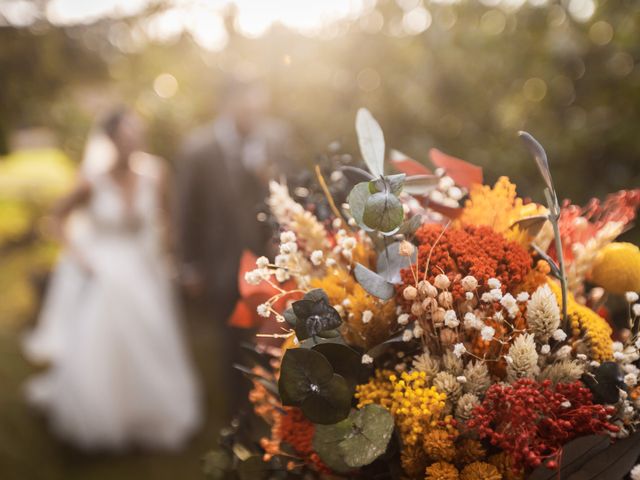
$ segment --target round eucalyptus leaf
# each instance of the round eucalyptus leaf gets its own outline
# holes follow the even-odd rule
[[[288,323],[292,326],[295,326],[298,320],[292,308],[288,308],[283,312],[283,316],[287,322]]]
[[[331,381],[334,373],[331,365],[327,359],[321,354],[309,349],[298,348],[294,349],[288,349],[285,353],[282,361],[280,378],[278,384],[279,392],[283,405],[292,406],[298,406],[315,390],[319,389],[321,385],[325,385]]]
[[[356,351],[347,345],[336,343],[323,343],[315,346],[312,349],[322,354],[331,364],[335,372],[345,378],[351,388],[355,388],[359,375],[362,364],[361,361],[361,355]]]
[[[296,334],[299,340],[303,340],[311,336],[315,336],[324,331],[329,330],[333,330],[341,325],[342,320],[337,310],[330,305],[328,299],[322,290],[315,294],[316,300],[304,299],[294,302],[292,306],[294,312],[298,320],[295,327]]]
[[[329,298],[324,290],[320,288],[316,288],[318,289],[313,289],[308,292],[304,295],[304,300],[310,300],[316,302],[324,301],[329,304]]]
[[[318,454],[323,462],[333,470],[339,473],[346,473],[353,469],[344,462],[338,446],[351,432],[352,426],[352,421],[348,418],[333,425],[316,425],[313,441],[313,448]]]
[[[334,374],[329,382],[321,384],[312,384],[312,391],[302,402],[300,407],[305,416],[312,422],[320,424],[332,424],[341,421],[349,415],[352,397],[352,391],[344,378],[338,374]]]
[[[369,182],[361,182],[354,186],[348,196],[347,201],[349,205],[350,212],[357,224],[363,226],[363,215],[367,199],[370,197],[371,193],[369,189]]]
[[[392,231],[400,226],[404,217],[404,211],[401,202],[396,196],[389,192],[379,192],[370,196],[366,201],[363,216],[363,221],[366,226],[384,232]]]
[[[395,242],[386,247],[384,251],[383,251],[378,254],[377,265],[377,273],[390,283],[397,284],[401,283],[401,270],[408,268],[417,261],[417,248],[415,248],[410,258],[408,257],[400,255],[399,248],[402,242]]]
[[[385,452],[392,435],[394,426],[393,418],[389,412],[379,405],[371,404],[353,413],[350,418],[353,426],[351,432],[338,446],[342,457],[347,465],[356,468],[368,465]]]
[[[335,329],[330,329],[332,330],[326,330],[318,333],[318,336],[325,339],[336,338],[340,336],[341,334],[339,330]]]

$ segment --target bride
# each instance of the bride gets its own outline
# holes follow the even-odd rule
[[[29,401],[46,412],[55,433],[80,447],[118,449],[131,446],[174,449],[180,447],[200,423],[200,416],[197,387],[178,323],[178,315],[162,248],[163,229],[166,211],[165,179],[158,159],[139,152],[142,127],[140,119],[128,110],[118,110],[107,116],[88,145],[83,175],[75,191],[61,202],[55,213],[57,229],[66,247],[54,273],[38,326],[25,340],[25,353],[32,361],[49,364],[49,370],[27,382],[26,393]],[[67,222],[74,212],[83,212],[84,222]]]

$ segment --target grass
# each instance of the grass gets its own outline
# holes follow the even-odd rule
[[[201,430],[182,452],[173,454],[134,452],[119,455],[106,453],[98,454],[86,454],[60,442],[48,431],[45,419],[27,406],[22,395],[22,385],[25,379],[36,371],[22,357],[19,346],[19,332],[14,328],[0,329],[0,480],[166,480],[202,478],[200,458],[213,444],[222,421],[220,412],[224,411],[225,402],[216,379],[221,377],[215,366],[221,364],[216,356],[217,342],[221,340],[212,321],[191,315],[187,327],[192,350],[206,393],[207,419]]]

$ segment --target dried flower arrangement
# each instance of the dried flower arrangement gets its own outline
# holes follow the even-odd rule
[[[331,176],[358,178],[344,205],[336,205],[320,169],[317,176],[333,217],[323,221],[291,198],[287,186],[273,181],[268,205],[280,229],[279,253],[272,261],[262,256],[240,279],[246,290],[263,294],[256,313],[266,325],[252,350],[254,365],[240,368],[254,381],[250,400],[261,427],[236,422],[223,436],[220,448],[205,456],[205,469],[211,478],[391,478],[436,480],[563,479],[618,479],[630,473],[640,454],[640,388],[638,384],[640,353],[640,250],[634,245],[614,241],[631,224],[640,201],[640,190],[619,192],[583,208],[559,202],[544,150],[529,133],[519,134],[536,161],[545,184],[546,206],[518,198],[515,185],[502,176],[493,187],[482,185],[482,169],[434,149],[430,153],[435,172],[394,150],[389,162],[399,173],[385,174],[385,144],[381,128],[369,112],[361,108],[355,124],[366,170],[348,166]],[[628,303],[627,327],[615,332],[605,315],[605,299],[618,295]]]

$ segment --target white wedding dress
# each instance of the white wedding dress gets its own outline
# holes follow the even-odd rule
[[[169,278],[160,247],[157,218],[159,201],[158,182],[151,174],[138,174],[135,191],[130,206],[126,204],[120,188],[110,176],[104,173],[93,177],[91,198],[86,210],[86,220],[83,233],[74,235],[77,246],[91,267],[91,274],[82,268],[72,256],[63,254],[55,271],[37,328],[25,338],[25,354],[34,361],[50,363],[49,370],[26,383],[26,394],[29,401],[45,411],[55,432],[80,447],[88,449],[122,449],[130,446],[173,449],[181,446],[200,424],[198,388],[178,323],[179,319]]]

